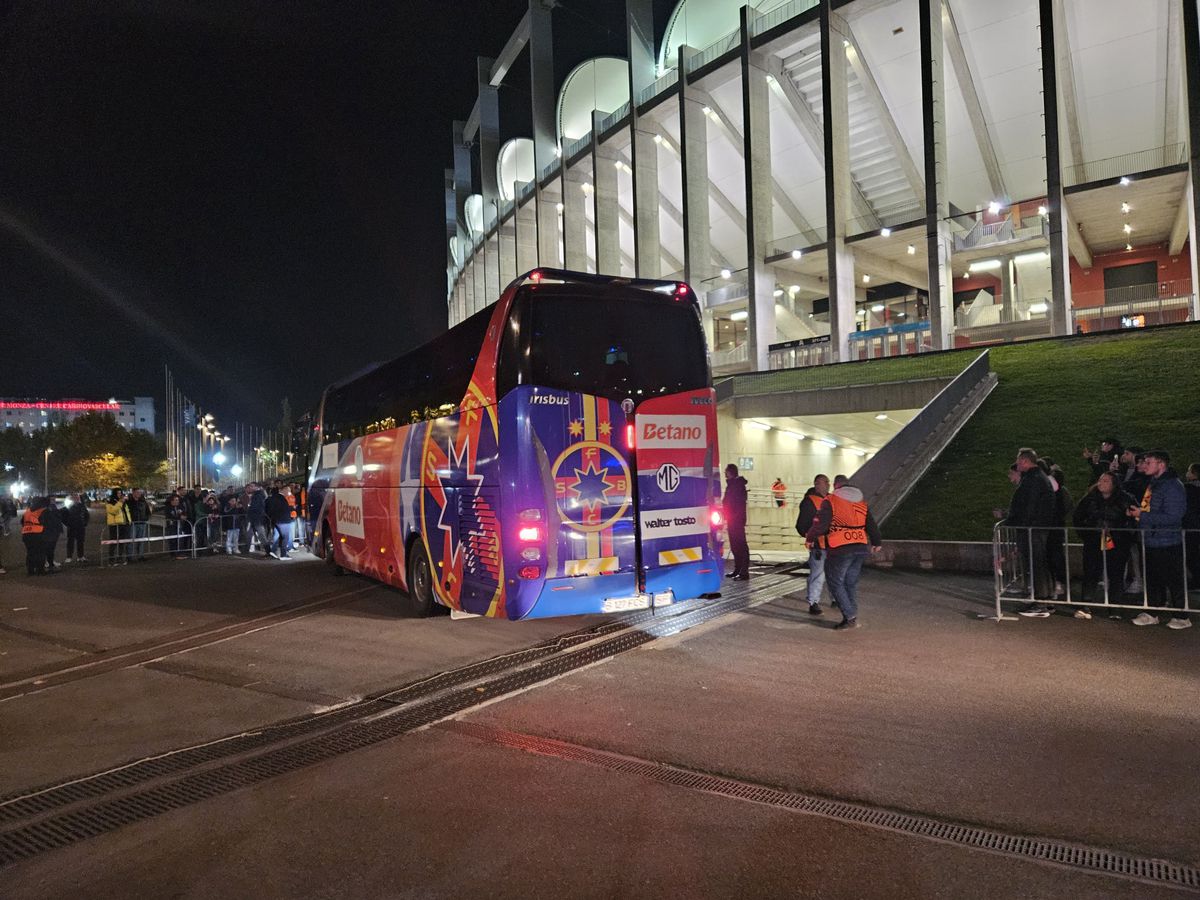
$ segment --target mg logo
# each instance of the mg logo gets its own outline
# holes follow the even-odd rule
[[[666,493],[673,493],[679,486],[681,479],[680,473],[677,467],[673,464],[669,463],[665,463],[658,468],[656,475],[656,482],[660,490]]]

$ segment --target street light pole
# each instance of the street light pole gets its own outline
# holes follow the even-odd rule
[[[46,447],[44,453],[44,482],[45,494],[48,498],[50,495],[48,483],[48,463],[49,455],[53,452],[53,448]]]

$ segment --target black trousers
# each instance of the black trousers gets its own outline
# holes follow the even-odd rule
[[[1047,530],[1036,529],[1022,529],[1017,542],[1022,568],[1022,575],[1026,582],[1026,591],[1030,588],[1029,579],[1032,578],[1033,597],[1039,600],[1054,599],[1054,581],[1047,558]]]
[[[83,558],[85,554],[84,544],[85,540],[86,530],[86,526],[72,526],[67,528],[67,535],[66,554],[68,559],[75,558]]]
[[[53,572],[54,564],[54,560],[57,544],[57,534],[52,538],[44,538],[45,552],[45,558],[49,570]]]
[[[41,535],[27,535],[22,536],[26,549],[27,575],[45,574],[46,554],[45,543]]]
[[[1108,580],[1108,597],[1110,603],[1120,603],[1124,590],[1124,574],[1130,551],[1130,544],[1127,540],[1115,542],[1111,550],[1105,551],[1101,550],[1099,534],[1086,531],[1081,532],[1083,564],[1083,599],[1088,602],[1104,603],[1103,577],[1106,571]]]
[[[727,529],[729,542],[734,561],[733,576],[749,576],[750,558],[744,523],[729,522]]]
[[[1186,595],[1184,589],[1183,554],[1183,544],[1168,547],[1145,547],[1145,574],[1147,594],[1150,604],[1156,606],[1169,606],[1181,611],[1186,607]]]

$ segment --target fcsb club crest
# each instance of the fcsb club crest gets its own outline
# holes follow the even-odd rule
[[[565,524],[581,532],[598,532],[613,525],[628,509],[631,499],[631,483],[630,472],[624,459],[610,445],[595,441],[583,441],[566,448],[554,463],[552,474],[558,506]]]

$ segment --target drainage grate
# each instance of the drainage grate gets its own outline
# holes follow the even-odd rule
[[[485,741],[540,755],[584,763],[677,786],[906,834],[1008,855],[1043,861],[1136,880],[1200,890],[1200,869],[1180,863],[1062,841],[1010,834],[990,829],[935,819],[930,817],[786,791],[542,737],[511,732],[475,723],[456,720],[444,723],[439,727]]]
[[[332,711],[306,716],[226,739],[157,756],[98,773],[19,792],[0,799],[0,823],[17,821],[46,813],[74,803],[97,798],[200,766],[231,758],[281,742],[326,730],[392,710],[397,706],[567,650],[582,643],[632,627],[654,618],[663,619],[663,612],[641,611],[629,615],[552,637],[520,650],[433,675]],[[705,605],[704,601],[690,601],[672,608],[681,611]]]
[[[91,805],[59,812],[0,833],[0,867],[152,817],[337,757],[426,726],[480,704],[532,686],[745,607],[781,596],[791,588],[786,579],[766,586],[758,582],[752,602],[747,585],[726,598],[689,608],[675,615],[629,617],[650,623],[636,630],[623,625],[621,632],[570,653],[556,652],[560,637],[536,646],[554,651],[548,658],[482,683],[454,690],[398,708],[389,703],[385,712],[365,703],[329,714],[319,725],[326,729],[335,715],[346,714],[333,730],[249,758],[227,763],[113,799],[103,800],[104,795],[165,774],[176,774],[199,763],[230,756],[230,742],[219,742],[99,775],[94,779],[72,782],[41,793],[12,799],[4,805],[25,810],[21,816],[31,816],[83,799],[100,800]],[[279,743],[279,732],[244,736],[250,742]],[[578,644],[590,629],[574,633]],[[604,623],[601,628],[613,628],[619,623]]]

